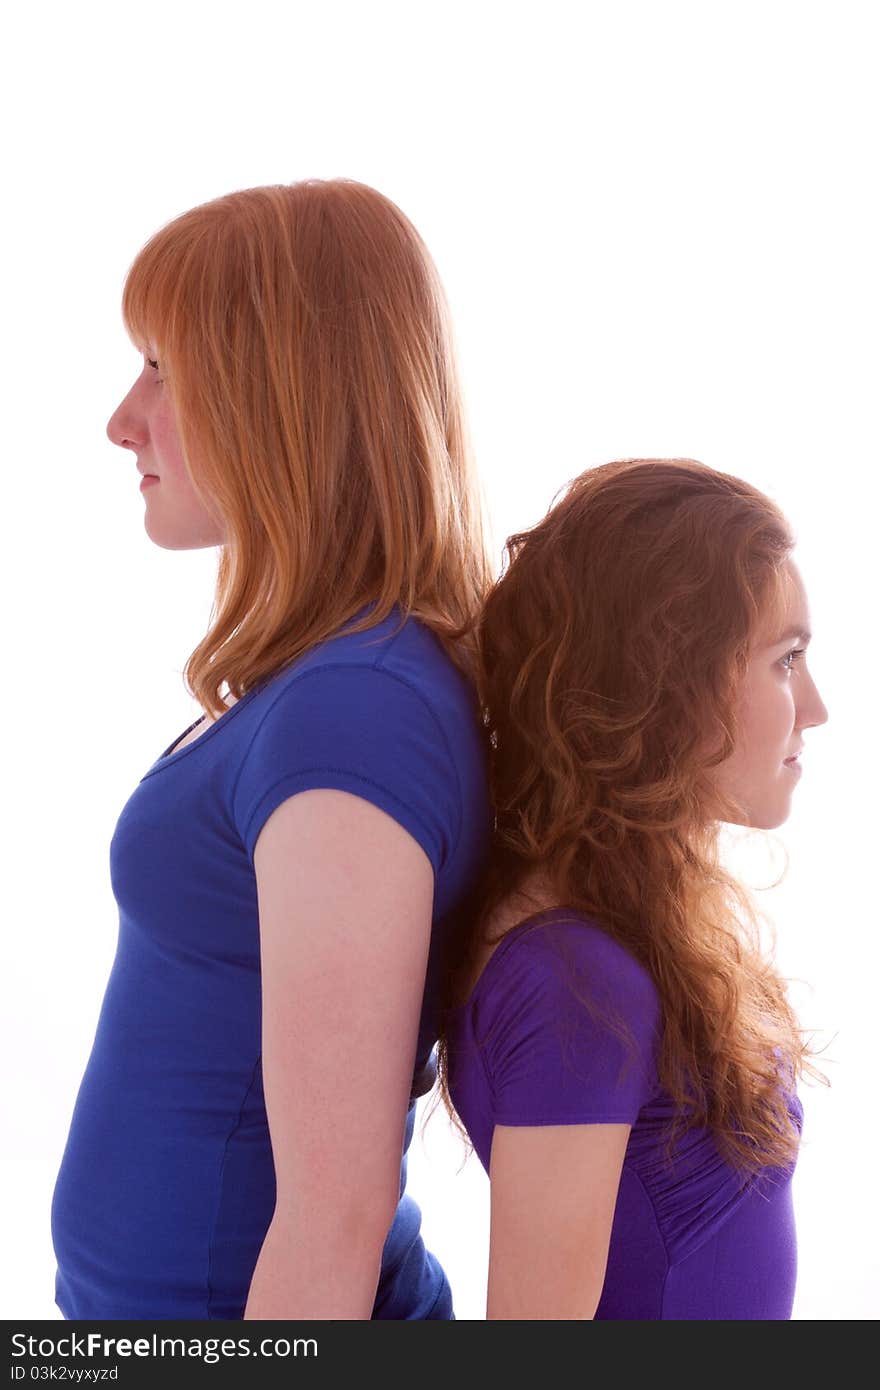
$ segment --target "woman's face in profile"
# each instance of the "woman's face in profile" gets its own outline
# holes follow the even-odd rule
[[[750,664],[739,696],[740,742],[732,755],[715,770],[719,788],[731,795],[748,810],[747,824],[755,828],[772,829],[782,824],[790,813],[792,797],[801,778],[800,759],[792,765],[785,762],[804,748],[804,730],[825,723],[829,715],[807,666],[807,647],[810,636],[810,619],[806,593],[797,567],[790,559],[786,567],[789,578],[787,608],[779,631],[764,632],[754,646]]]
[[[145,504],[145,528],[151,540],[161,547],[174,550],[202,548],[222,544],[224,537],[215,518],[209,513],[193,487],[186,470],[170,395],[162,378],[161,364],[148,348],[142,371],[109,420],[106,432],[112,443],[132,451],[137,457],[137,466],[141,473],[154,476],[143,488]],[[133,472],[133,484],[141,479]]]

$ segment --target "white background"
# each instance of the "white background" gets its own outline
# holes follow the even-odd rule
[[[792,816],[769,841],[751,881],[771,881],[787,848],[791,864],[784,885],[762,895],[805,1026],[817,1030],[832,1088],[804,1087],[805,1141],[795,1181],[801,1253],[796,1319],[876,1319],[878,1312],[876,985],[878,917],[873,888],[877,748],[876,566],[878,318],[877,53],[872,3],[771,0],[562,3],[193,3],[31,5],[9,20],[2,99],[5,158],[3,383],[5,904],[3,1033],[2,1317],[55,1318],[49,1201],[117,938],[107,852],[118,814],[146,767],[198,714],[179,673],[207,625],[216,552],[165,552],[147,539],[133,456],[108,443],[105,424],[139,368],[118,308],[125,269],[151,232],[190,206],[236,188],[308,177],[354,176],[395,199],[431,247],[452,304],[481,471],[493,521],[497,565],[506,535],[537,520],[575,473],[616,456],[690,455],[771,492],[793,522],[813,620],[812,666],[831,719],[808,735]],[[450,1273],[459,1318],[482,1318],[487,1245],[487,1182],[475,1156],[457,1173],[462,1151],[440,1111],[412,1148],[410,1189],[422,1205],[427,1239]]]

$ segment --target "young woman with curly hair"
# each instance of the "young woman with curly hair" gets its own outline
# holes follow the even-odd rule
[[[810,619],[790,528],[776,504],[747,482],[684,458],[612,462],[579,475],[541,523],[507,540],[508,566],[493,588],[477,626],[482,696],[496,824],[488,868],[476,885],[449,953],[441,1083],[490,1176],[491,1212],[487,1316],[502,1319],[786,1319],[791,1313],[797,1265],[790,1182],[803,1118],[795,1083],[805,1069],[818,1077],[747,890],[720,864],[721,823],[771,829],[786,820],[798,782],[805,732],[828,716],[807,665]]]
[[[481,867],[492,828],[470,639],[454,635],[484,599],[492,578],[444,294],[426,246],[401,210],[374,188],[336,179],[242,189],[189,210],[159,230],[138,253],[123,287],[123,318],[143,365],[106,431],[142,475],[147,536],[165,550],[220,547],[211,627],[186,662],[185,681],[204,713],[149,766],[121,812],[109,849],[119,942],[52,1200],[57,1304],[67,1319],[451,1319],[449,1282],[420,1237],[420,1211],[404,1189],[416,1098],[432,1087],[437,953],[450,916]]]

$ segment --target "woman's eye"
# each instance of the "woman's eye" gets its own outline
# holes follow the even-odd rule
[[[157,360],[147,358],[146,360],[149,367],[155,370],[158,370],[159,365]],[[161,378],[156,378],[160,383],[165,379]]]
[[[794,649],[782,659],[783,668],[789,671],[793,669],[791,664],[787,665],[785,663],[792,663],[802,657],[805,653],[805,649]]]

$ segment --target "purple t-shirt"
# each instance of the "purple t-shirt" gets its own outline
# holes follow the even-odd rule
[[[659,1084],[657,1065],[661,1035],[660,996],[645,968],[587,916],[561,908],[537,914],[511,930],[494,951],[466,1004],[450,1013],[448,1027],[451,1097],[487,1173],[494,1125],[631,1124],[616,1204],[605,1280],[596,1319],[786,1320],[791,1316],[796,1278],[796,1243],[791,1190],[792,1168],[765,1168],[755,1179],[744,1178],[723,1159],[710,1129],[694,1127],[678,1141],[670,1167],[663,1155],[673,1101]],[[794,1092],[787,1103],[799,1130],[804,1114]],[[608,1017],[610,1013],[631,1032],[632,1050]],[[575,998],[571,984],[595,1004],[594,1013]]]

